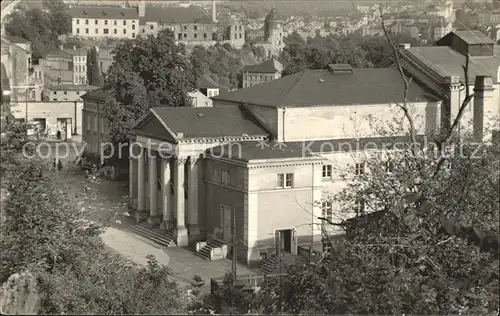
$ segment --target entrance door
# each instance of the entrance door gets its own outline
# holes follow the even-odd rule
[[[280,230],[276,231],[276,234],[275,239],[276,237],[277,252],[284,253],[295,253],[294,248],[294,243],[295,245],[294,238],[294,230],[292,229],[287,229],[285,230]]]
[[[227,206],[223,205],[222,204],[221,209],[222,227],[223,235],[223,239],[227,241],[230,241],[232,233],[231,230],[231,208]]]
[[[66,121],[66,139],[70,139],[72,136],[73,127],[72,124],[72,119],[70,118],[69,117]]]

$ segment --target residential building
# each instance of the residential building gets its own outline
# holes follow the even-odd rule
[[[283,70],[283,65],[278,61],[274,57],[262,63],[257,65],[251,65],[243,67],[242,76],[242,87],[245,88],[257,84],[281,78],[281,73]]]
[[[46,95],[46,101],[74,101],[83,102],[82,96],[87,93],[94,90],[98,89],[98,87],[89,85],[78,85],[70,84],[68,85],[63,84],[57,85],[47,86],[44,92]]]
[[[82,96],[83,101],[82,114],[82,140],[87,145],[85,149],[85,153],[91,153],[95,155],[99,154],[101,150],[101,143],[107,142],[108,125],[106,119],[102,113],[101,108],[105,101],[108,95],[103,89],[96,89],[96,90],[89,92]]]
[[[212,79],[207,75],[206,75],[197,79],[196,85],[198,89],[188,94],[191,98],[193,107],[212,107],[213,105],[211,98],[218,96],[221,90],[227,90],[227,89],[218,84]]]
[[[90,38],[94,39],[103,38],[126,39],[134,39],[138,33],[139,27],[139,13],[137,8],[108,7],[102,6],[90,6],[86,7],[72,6],[69,12],[72,18],[72,35],[84,38]]]
[[[138,122],[134,130],[133,147],[129,173],[131,205],[137,210],[137,218],[164,229],[166,237],[179,246],[202,240],[216,239],[229,246],[234,230],[242,242],[238,248],[238,259],[251,265],[271,256],[279,249],[296,255],[299,247],[308,247],[313,243],[320,243],[322,222],[317,218],[331,215],[339,206],[331,204],[320,205],[323,198],[344,188],[343,176],[351,178],[365,170],[363,144],[369,143],[381,145],[397,138],[405,139],[408,126],[396,103],[401,102],[403,85],[397,69],[354,69],[348,65],[331,65],[323,70],[309,70],[257,85],[221,94],[213,98],[214,108],[153,108],[150,114]],[[417,125],[419,135],[439,129],[441,100],[421,87],[417,82],[410,86],[408,101],[412,103],[412,111],[418,119]],[[385,137],[376,126],[382,127],[397,118],[402,118],[402,129],[390,137]],[[153,149],[149,155],[136,155],[146,148]],[[353,210],[362,206],[353,205]]]
[[[43,66],[43,73],[45,77],[45,82],[49,85],[66,84],[83,85],[87,85],[87,71],[86,67],[87,61],[87,48],[78,48],[74,46],[70,49],[65,49],[62,45],[58,48],[54,49],[48,53],[44,58],[39,60],[39,65]]]

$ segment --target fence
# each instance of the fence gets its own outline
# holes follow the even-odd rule
[[[273,279],[279,277],[285,276],[288,274],[271,274],[267,275],[243,275],[237,277],[237,282],[241,285],[243,289],[248,290],[254,290],[257,288],[261,287],[264,282],[269,278]],[[211,278],[211,291],[213,295],[217,289],[223,284],[224,277],[217,278]]]

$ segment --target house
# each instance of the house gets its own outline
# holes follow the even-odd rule
[[[74,46],[70,49],[65,49],[61,44],[58,48],[54,49],[47,54],[44,58],[39,61],[39,64],[43,67],[43,71],[46,83],[50,85],[63,84],[86,85],[87,81],[86,65],[87,63],[87,49]]]
[[[44,92],[46,96],[47,101],[76,101],[81,102],[83,101],[82,96],[88,92],[98,89],[98,87],[89,85],[60,84],[62,85],[55,85],[47,86]]]
[[[194,243],[208,247],[209,258],[213,258],[215,253],[213,244],[206,244],[205,240],[217,240],[222,252],[229,247],[234,233],[241,242],[237,252],[239,260],[252,265],[272,256],[277,250],[297,254],[299,248],[321,243],[321,222],[318,218],[323,216],[332,218],[337,206],[321,199],[345,187],[344,175],[349,179],[366,171],[364,151],[383,148],[385,144],[406,140],[408,127],[396,103],[403,100],[403,85],[397,69],[354,69],[348,65],[330,65],[326,69],[305,71],[261,84],[213,96],[214,108],[154,108],[138,122],[131,137],[129,173],[130,203],[137,211],[137,221],[147,220],[151,226],[163,229],[163,235],[172,245],[183,246]],[[415,82],[410,87],[408,94],[419,135],[437,130],[440,126],[441,99]],[[388,137],[378,129],[390,124],[394,119],[402,119],[401,128]],[[363,204],[354,204],[352,210],[365,208]]]
[[[437,41],[434,46],[414,47],[407,45],[400,50],[403,68],[414,78],[438,95],[444,96],[443,119],[448,126],[452,123],[450,119],[458,114],[459,108],[465,97],[466,82],[471,93],[475,93],[475,81],[478,76],[486,78],[490,87],[487,93],[491,100],[490,107],[484,109],[490,116],[498,116],[500,112],[500,47],[490,38],[478,31],[453,31]],[[460,124],[464,132],[469,130],[472,125],[468,122],[474,118],[473,106],[469,106],[463,115]],[[467,54],[469,58],[469,65],[467,83],[463,67],[467,64]],[[474,104],[474,99],[470,104]],[[485,121],[485,130],[487,125]]]
[[[264,48],[269,58],[279,56],[285,46],[284,39],[285,34],[283,26],[284,22],[277,12],[275,8],[273,8],[266,17],[264,23],[264,27],[263,38],[258,39],[254,46]]]
[[[262,63],[257,65],[249,65],[244,67],[242,73],[242,87],[245,88],[253,85],[272,80],[279,79],[283,70],[283,65],[278,61],[274,57]]]
[[[218,84],[212,79],[208,75],[204,75],[197,79],[196,84],[197,90],[189,93],[189,95],[192,101],[193,107],[212,107],[213,105],[211,98],[219,95],[220,90],[226,90],[225,88]]]

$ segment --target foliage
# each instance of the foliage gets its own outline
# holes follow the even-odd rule
[[[94,200],[94,187],[99,178],[94,176],[81,181],[81,193],[74,197],[70,197],[63,172],[49,171],[48,162],[35,157],[29,158],[19,152],[28,141],[33,141],[34,145],[25,147],[26,154],[33,155],[37,140],[26,138],[23,124],[16,123],[9,125],[6,135],[2,139],[0,173],[2,180],[2,190],[6,190],[8,194],[2,194],[2,229],[0,233],[0,246],[3,258],[0,273],[2,283],[13,273],[28,271],[38,280],[36,285],[39,298],[39,312],[43,314],[135,314],[141,312],[156,314],[183,313],[185,300],[176,284],[170,280],[170,272],[164,267],[159,265],[154,258],[149,258],[149,264],[145,267],[140,267],[108,251],[99,236],[113,215],[113,210],[102,209]]]
[[[33,60],[36,61],[49,51],[59,45],[58,35],[66,34],[71,32],[71,18],[69,14],[67,5],[59,0],[45,0],[41,9],[37,8],[28,9],[21,7],[15,11],[6,18],[5,30],[9,35],[22,37],[32,43],[33,55]]]
[[[209,74],[213,80],[223,86],[234,90],[240,86],[240,75],[242,70],[245,65],[256,64],[262,62],[265,57],[265,51],[260,47],[254,47],[246,44],[242,49],[237,49],[228,44],[222,44],[218,43],[208,48],[201,46],[196,46],[191,54],[191,59],[193,64],[197,69],[200,74]]]
[[[367,209],[357,214],[362,215],[369,211],[380,211],[382,215],[377,219],[353,227],[332,253],[316,265],[297,266],[292,268],[282,287],[275,283],[266,285],[259,295],[262,299],[264,312],[335,314],[341,313],[370,314],[491,314],[498,312],[498,257],[496,253],[484,252],[475,244],[469,244],[467,240],[446,234],[443,229],[441,220],[443,216],[460,225],[471,226],[478,230],[490,231],[498,237],[499,231],[499,195],[500,185],[498,148],[482,145],[480,155],[472,156],[477,144],[471,145],[453,140],[447,145],[455,145],[455,150],[442,166],[451,164],[452,168],[435,169],[442,157],[440,153],[437,158],[428,147],[414,155],[409,146],[397,151],[378,153],[365,157],[370,171],[350,182],[346,188],[332,199],[341,213],[353,215],[353,204],[362,200]]]
[[[284,40],[286,45],[279,59],[284,65],[283,75],[289,75],[307,69],[321,69],[330,64],[334,63],[339,64],[346,63],[351,65],[356,68],[376,67],[385,61],[392,54],[391,47],[385,38],[381,37],[364,37],[356,35],[342,36],[332,35],[325,37],[316,36],[315,38],[309,38],[305,42],[300,35],[294,32]],[[397,43],[406,43],[415,44],[416,40],[406,35],[397,35],[393,40]]]
[[[137,120],[145,114],[149,108],[163,106],[176,107],[191,106],[191,100],[187,94],[195,89],[196,81],[196,73],[187,55],[185,47],[181,44],[177,45],[170,31],[166,30],[161,32],[155,37],[138,38],[133,41],[128,41],[119,44],[115,51],[114,61],[108,70],[104,84],[105,89],[109,92],[110,96],[104,106],[103,110],[110,124],[109,137],[113,143],[127,142],[127,135]]]
[[[39,297],[36,288],[36,279],[29,273],[22,272],[24,273],[16,273],[10,276],[7,281],[3,285],[0,294],[0,311],[5,314],[35,315],[37,311]]]
[[[88,50],[87,55],[87,63],[86,67],[87,71],[87,77],[89,85],[91,85],[99,87],[101,86],[101,76],[98,61],[98,56],[97,49],[96,47],[92,47]]]

